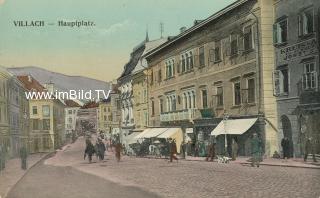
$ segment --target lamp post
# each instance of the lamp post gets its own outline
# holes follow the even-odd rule
[[[227,155],[227,145],[228,147],[227,142],[227,127],[226,127],[229,116],[227,113],[224,113],[223,116],[224,127],[225,139],[225,155]]]

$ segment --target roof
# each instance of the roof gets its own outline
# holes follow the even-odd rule
[[[30,75],[26,75],[24,76],[17,76],[18,80],[22,83],[25,89],[29,91],[36,91],[41,92],[45,91],[45,88],[36,80],[31,76]]]
[[[73,100],[65,100],[65,103],[67,107],[80,107],[82,106]]]
[[[99,107],[99,104],[93,101],[89,101],[91,102],[88,102],[81,107],[81,109],[86,109],[95,108]]]
[[[146,57],[147,59],[161,51],[167,47],[170,46],[177,41],[187,36],[200,28],[204,27],[204,26],[213,21],[217,19],[223,15],[234,9],[248,1],[250,0],[238,0],[233,3],[219,11],[207,18],[201,21],[197,19],[197,23],[194,23],[195,25],[184,31],[175,37],[174,37],[153,50],[146,54]]]
[[[158,39],[150,41],[146,40],[144,41],[134,48],[129,61],[124,67],[124,70],[120,77],[121,78],[123,77],[142,70],[146,68],[147,66],[147,62],[144,57],[146,54],[160,45],[164,43],[169,39],[167,38],[162,38]]]

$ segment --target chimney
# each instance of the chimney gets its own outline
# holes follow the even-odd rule
[[[184,33],[182,32],[186,31],[187,28],[184,26],[180,28],[180,33]]]
[[[29,74],[27,77],[28,77],[28,82],[32,83],[32,78]]]
[[[45,83],[44,86],[48,92],[52,92],[53,94],[54,90],[54,84],[50,82],[51,83]]]

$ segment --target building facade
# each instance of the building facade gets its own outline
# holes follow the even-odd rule
[[[25,93],[26,91],[20,81],[14,76],[12,76],[8,83],[8,109],[9,114],[10,138],[11,146],[10,153],[11,157],[18,157],[21,146],[25,145],[26,146],[28,145],[29,127],[29,115],[28,117],[29,109],[29,103],[26,97]]]
[[[98,123],[98,131],[108,135],[109,137],[112,131],[112,123],[113,115],[112,109],[111,98],[110,97],[107,99],[103,100],[99,102],[99,106]]]
[[[307,138],[311,137],[315,143],[316,147],[316,152],[320,154],[320,126],[318,120],[320,120],[320,103],[319,80],[319,15],[320,2],[315,0],[307,0],[303,1],[295,0],[288,1],[282,0],[274,1],[275,18],[274,29],[275,62],[274,81],[274,94],[277,98],[279,129],[279,140],[287,136],[291,143],[291,148],[290,150],[291,156],[299,157],[304,154],[305,142]]]
[[[65,103],[66,104],[65,111],[65,126],[66,136],[67,138],[71,138],[72,136],[76,135],[75,132],[76,134],[75,128],[76,130],[76,124],[78,116],[77,115],[80,108],[80,104],[77,104],[79,103],[72,100],[66,100]]]
[[[227,138],[237,138],[241,155],[250,155],[249,139],[253,132],[258,132],[264,143],[265,154],[271,156],[278,148],[277,113],[276,101],[273,92],[272,72],[274,67],[274,49],[272,45],[272,26],[274,17],[273,10],[273,2],[258,0],[240,0],[202,21],[196,20],[193,27],[187,29],[183,28],[181,33],[147,54],[149,83],[149,112],[150,118],[149,125],[154,126],[163,126],[192,127],[194,131],[193,138],[196,142],[208,140],[212,131],[223,119],[246,119],[253,118],[257,120],[247,133],[235,137],[231,136]],[[218,135],[218,150],[223,150],[225,140]],[[228,140],[228,145],[232,141]]]
[[[29,99],[29,104],[30,130],[30,134],[29,139],[30,147],[29,149],[31,153],[46,152],[50,152],[60,147],[64,144],[65,140],[65,105],[63,101],[56,99]],[[23,85],[26,90],[30,92],[46,92],[47,90],[37,81],[31,76],[19,76],[17,77]]]
[[[10,143],[9,119],[8,116],[8,83],[11,77],[10,73],[4,68],[0,66],[0,143],[1,151],[7,153],[10,149],[11,144]],[[0,164],[0,169],[3,168],[4,163],[2,161],[2,164]]]
[[[146,126],[145,123],[141,123],[141,120],[146,119],[148,116],[146,110],[147,101],[146,99],[141,103],[140,98],[147,95],[147,83],[144,84],[145,78],[143,70],[147,69],[147,62],[144,56],[148,52],[153,49],[165,42],[168,38],[162,38],[150,41],[147,35],[145,40],[134,48],[132,53],[131,53],[129,62],[124,66],[124,71],[118,79],[118,84],[120,93],[121,111],[121,132],[120,139],[127,135],[136,129],[138,123],[138,129],[139,131]],[[141,77],[137,77],[142,74],[142,84],[141,81]],[[139,123],[135,122],[138,120]]]

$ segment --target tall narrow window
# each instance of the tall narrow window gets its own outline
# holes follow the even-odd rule
[[[287,42],[287,34],[288,34],[287,30],[288,24],[287,25],[288,21],[287,19],[287,18],[280,21],[274,25],[274,42],[275,44],[279,44]]]
[[[163,113],[163,99],[160,99],[159,101],[160,105],[159,103],[160,107],[160,113]]]
[[[182,72],[185,72],[186,70],[186,57],[183,55],[181,55],[181,62]]]
[[[315,69],[315,63],[313,62],[309,62],[311,63],[305,63],[304,66],[303,84],[303,88],[306,89],[314,89],[318,87],[318,84],[317,73]]]
[[[199,65],[200,67],[204,67],[205,65],[205,57],[204,50],[204,46],[203,46],[199,48]]]
[[[252,26],[248,26],[244,28],[244,50],[247,51],[253,49],[253,41]]]
[[[215,42],[214,57],[214,62],[218,62],[221,61],[221,42],[219,41],[220,42]]]
[[[299,36],[306,35],[314,32],[314,12],[313,8],[311,8],[304,10],[298,17],[298,18]]]
[[[202,106],[203,108],[207,108],[208,107],[207,98],[207,90],[202,90]]]
[[[250,78],[252,79],[248,79],[247,84],[248,82],[248,103],[254,103],[255,101],[255,82],[254,78]]]
[[[234,94],[234,105],[240,105],[241,103],[241,89],[240,82],[236,82],[233,84]]]
[[[155,115],[154,102],[152,99],[151,104],[151,115],[154,116]]]
[[[33,115],[37,115],[38,114],[37,111],[37,106],[32,106],[32,113]]]
[[[223,101],[223,87],[217,87],[217,97],[216,95],[217,99],[217,106],[219,107],[223,106],[224,102]]]
[[[230,45],[231,50],[230,48],[231,57],[232,56],[237,55],[238,53],[238,36],[236,34],[232,34],[230,37],[231,42]]]

